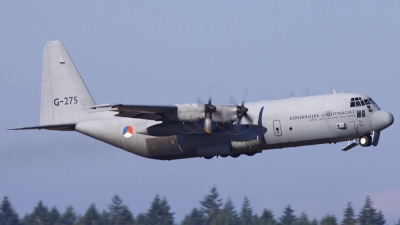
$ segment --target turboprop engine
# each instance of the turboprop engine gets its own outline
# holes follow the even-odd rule
[[[233,105],[221,105],[213,106],[210,98],[207,104],[198,103],[190,104],[179,104],[175,110],[164,113],[165,116],[170,120],[176,122],[166,122],[154,125],[143,130],[139,131],[139,133],[152,136],[157,136],[202,133],[212,133],[212,130],[219,124],[232,123],[236,121],[240,122],[241,117],[246,116],[248,109],[242,105],[243,106]]]
[[[222,123],[233,122],[238,120],[238,114],[241,113],[239,107],[234,105],[219,105],[215,106],[210,104],[178,104],[176,110],[172,111],[168,114],[166,114],[167,118],[174,121],[186,122],[190,122],[197,121],[208,118],[212,119],[213,122],[218,123]],[[209,116],[206,114],[212,114]]]

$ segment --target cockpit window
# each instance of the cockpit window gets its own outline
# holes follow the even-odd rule
[[[355,98],[351,98],[350,105],[350,107],[354,107],[367,106],[369,110],[370,109],[370,105],[373,104],[377,105],[376,104],[371,98],[367,99],[363,99],[360,97],[353,97]],[[371,109],[370,111],[372,111]]]
[[[364,105],[364,103],[361,99],[360,97],[354,97],[356,98],[351,98],[350,105],[350,107],[358,107]]]
[[[376,104],[370,97],[369,100],[372,104]]]

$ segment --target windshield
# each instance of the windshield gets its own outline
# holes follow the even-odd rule
[[[360,97],[353,97],[355,98],[351,98],[350,103],[350,107],[358,107],[367,106],[369,112],[372,112],[371,104],[375,105],[379,111],[379,109],[380,109],[376,103],[371,99],[373,98],[367,98],[363,99]]]

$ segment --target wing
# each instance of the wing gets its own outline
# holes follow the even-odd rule
[[[169,117],[166,115],[171,115],[172,112],[178,108],[174,105],[134,105],[112,104],[104,104],[103,105],[99,105],[88,108],[93,110],[89,112],[94,112],[111,111],[118,112],[114,116],[133,118],[161,121],[167,122],[170,121]]]

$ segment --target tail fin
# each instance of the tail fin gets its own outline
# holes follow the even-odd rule
[[[73,123],[89,119],[89,115],[86,111],[86,109],[96,105],[85,84],[74,65],[69,55],[61,41],[50,41],[45,44],[43,56],[42,75],[41,100],[40,117],[40,125],[62,124]]]

